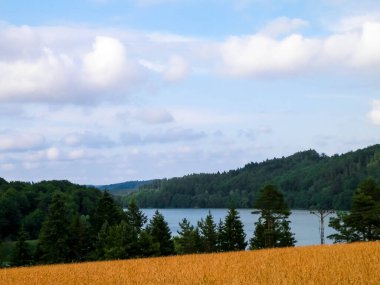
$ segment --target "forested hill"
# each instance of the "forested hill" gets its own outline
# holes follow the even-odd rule
[[[100,196],[102,192],[97,189],[71,183],[68,181],[43,181],[38,183],[18,182],[19,181],[8,182],[0,177],[0,240],[6,238],[12,239],[16,238],[22,224],[28,235],[28,239],[37,239],[42,225],[47,216],[49,208],[55,194],[61,194],[67,204],[68,214],[77,214],[80,216],[87,216],[93,212]]]
[[[252,206],[259,189],[264,185],[270,183],[276,184],[283,192],[290,207],[300,209],[320,208],[329,209],[349,209],[352,196],[359,183],[370,176],[380,183],[380,145],[375,145],[370,147],[341,155],[327,156],[323,154],[319,154],[314,150],[299,152],[287,157],[273,159],[258,163],[249,163],[242,168],[223,173],[209,174],[193,174],[178,178],[156,180],[150,184],[142,186],[139,190],[129,194],[126,199],[135,199],[141,207],[157,207],[178,208],[197,207],[201,208],[226,207],[233,203],[236,207],[248,208]]]
[[[152,180],[148,180],[146,181],[129,181],[120,183],[105,185],[99,185],[95,186],[97,189],[109,191],[111,194],[116,195],[121,195],[126,194],[131,191],[139,188],[147,184],[152,183]]]

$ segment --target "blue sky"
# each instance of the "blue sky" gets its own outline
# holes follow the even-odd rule
[[[331,155],[369,146],[380,142],[380,3],[376,1],[329,0],[313,1],[285,0],[280,1],[246,0],[235,1],[157,0],[0,1],[0,176],[8,180],[39,181],[45,179],[65,179],[84,184],[105,184],[123,181],[180,176],[192,173],[224,171],[244,166],[248,162],[289,155],[302,150],[312,149]]]

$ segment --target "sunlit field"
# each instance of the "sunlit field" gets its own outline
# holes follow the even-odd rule
[[[192,255],[119,261],[99,262],[5,269],[0,270],[0,284],[141,284],[345,284],[380,284],[380,242],[302,247],[214,254]]]

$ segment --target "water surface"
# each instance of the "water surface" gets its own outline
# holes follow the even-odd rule
[[[290,226],[293,233],[295,232],[296,246],[320,244],[319,221],[318,217],[305,210],[292,210],[292,213],[290,217]],[[214,218],[214,220],[217,224],[221,218],[223,221],[227,213],[228,209],[162,209],[158,209],[163,215],[168,224],[173,236],[176,235],[179,229],[179,223],[184,217],[195,226],[202,217],[204,220],[210,210]],[[254,223],[259,219],[259,214],[251,214],[252,209],[238,209],[241,220],[243,223],[245,232],[248,240],[253,236]],[[329,235],[335,232],[332,228],[328,227],[328,223],[330,215],[325,220],[325,237]],[[146,214],[149,220],[154,215],[155,209],[140,209]],[[325,238],[325,244],[332,244],[331,240]]]

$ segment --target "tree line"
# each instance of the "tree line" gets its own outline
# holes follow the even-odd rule
[[[257,163],[249,163],[242,168],[221,173],[207,174],[193,174],[182,177],[156,180],[139,187],[136,191],[119,197],[126,205],[131,199],[135,199],[141,207],[148,208],[227,208],[229,204],[233,203],[239,208],[251,208],[257,198],[259,189],[264,185],[269,183],[276,185],[281,189],[290,208],[295,209],[309,209],[314,208],[348,210],[351,206],[351,199],[358,184],[368,177],[372,177],[376,182],[380,183],[380,145],[376,145],[340,155],[328,156],[324,154],[319,154],[314,150],[310,150],[296,153],[288,157],[276,158]]]
[[[210,212],[194,226],[185,218],[179,223],[180,229],[174,238],[163,215],[157,210],[149,223],[146,216],[132,200],[125,211],[121,207],[108,192],[104,191],[100,196],[91,215],[81,215],[77,212],[71,211],[67,197],[61,193],[55,193],[38,236],[37,244],[32,252],[27,242],[28,234],[23,224],[21,224],[16,243],[12,255],[11,265],[18,266],[37,264],[65,263],[86,261],[122,259],[180,254],[220,252],[246,249],[248,244],[239,214],[235,207],[230,207],[224,220],[217,223]],[[261,211],[261,216],[256,225],[256,230],[249,242],[249,249],[255,249],[273,247],[294,246],[295,242],[294,235],[290,230],[288,218],[290,211],[277,187],[272,185],[268,185],[262,189],[260,197],[254,206]],[[272,205],[269,201],[276,201]]]
[[[133,199],[125,211],[109,192],[86,188],[78,187],[66,181],[52,181],[38,185],[41,191],[26,193],[22,203],[15,205],[27,205],[34,204],[26,197],[33,197],[43,205],[46,201],[35,197],[49,197],[46,213],[40,227],[30,227],[29,216],[40,209],[29,208],[29,213],[20,218],[16,235],[6,218],[13,216],[8,207],[7,215],[1,216],[2,228],[1,236],[4,244],[12,240],[14,244],[10,260],[0,264],[18,266],[37,264],[44,264],[121,259],[195,253],[204,253],[243,250],[247,248],[254,249],[294,246],[296,241],[290,227],[289,216],[291,212],[284,196],[276,185],[269,184],[261,188],[253,207],[260,216],[256,223],[253,236],[247,241],[239,214],[235,207],[230,206],[225,218],[217,223],[210,212],[193,226],[186,218],[180,222],[177,234],[173,236],[163,216],[158,210],[149,221]],[[338,212],[336,217],[330,218],[330,225],[338,232],[328,237],[335,242],[350,242],[380,240],[380,186],[374,179],[367,179],[360,184],[352,198],[352,206],[350,211]],[[13,186],[3,193],[10,203],[8,190],[14,194],[14,184],[9,183]],[[34,239],[33,248],[29,241]],[[20,213],[27,210],[19,208]]]

